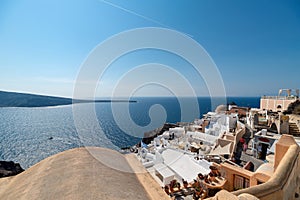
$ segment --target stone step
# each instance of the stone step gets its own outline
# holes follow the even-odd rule
[[[300,132],[289,132],[290,136],[291,135],[297,136],[300,135]]]
[[[289,125],[289,129],[299,129],[297,125]]]
[[[289,125],[289,134],[296,136],[299,136],[300,135],[300,131],[299,128],[296,123],[291,122]]]
[[[289,134],[300,134],[300,132],[298,131],[289,131]]]

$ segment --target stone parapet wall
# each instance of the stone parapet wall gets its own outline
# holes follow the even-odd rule
[[[295,199],[295,197],[299,195],[300,177],[300,150],[299,145],[295,144],[290,146],[288,150],[278,166],[275,172],[269,181],[260,185],[255,186],[233,192],[233,194],[237,196],[244,193],[247,193],[255,196],[262,200],[284,199],[288,200],[291,199]]]

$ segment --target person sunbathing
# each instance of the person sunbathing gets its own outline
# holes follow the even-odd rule
[[[188,188],[188,182],[186,180],[182,179],[182,181],[184,188]]]
[[[197,176],[197,180],[200,181],[200,180],[204,179],[204,178],[203,174],[199,173]]]
[[[168,194],[166,195],[170,195],[169,187],[166,185],[165,187],[164,185],[164,191]]]
[[[213,181],[214,182],[218,183],[218,180],[217,180],[215,175],[212,173],[210,173],[209,176],[209,180],[210,184],[214,185]]]
[[[210,184],[210,181],[208,175],[205,175],[204,178],[204,182],[208,184]]]
[[[215,177],[220,177],[221,175],[221,174],[215,166],[211,166],[209,167],[211,171],[209,174],[211,176],[212,173]]]

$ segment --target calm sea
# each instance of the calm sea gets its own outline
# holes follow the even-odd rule
[[[117,110],[127,103],[96,103],[95,108],[98,124],[91,124],[89,117],[84,116],[80,117],[80,128],[75,126],[73,114],[71,105],[67,106],[63,106],[39,108],[0,108],[0,160],[11,160],[15,162],[19,162],[23,168],[27,168],[45,158],[65,150],[81,146],[97,146],[117,149],[135,144],[140,141],[141,137],[143,136],[143,132],[133,134],[126,134],[115,122],[111,106],[114,104],[115,108],[114,113],[120,120],[124,116],[124,121],[128,120],[126,115],[123,110]],[[150,124],[149,110],[152,106],[158,104],[164,107],[167,116],[165,121],[160,122],[160,127],[165,122],[175,123],[181,120],[181,115],[183,111],[181,111],[178,99],[162,97],[160,98],[133,98],[138,102],[129,104],[129,113],[134,123],[140,126],[146,126]],[[259,98],[255,97],[246,98],[230,97],[226,102],[234,102],[240,106],[255,107],[259,107]],[[198,98],[200,112],[198,117],[212,110],[210,98]],[[154,127],[148,126],[147,129],[150,130],[157,128],[157,123]],[[192,121],[196,117],[192,115],[187,117]],[[134,133],[135,126],[132,126],[132,133]],[[81,104],[82,108],[87,105]],[[186,101],[190,101],[187,97]]]

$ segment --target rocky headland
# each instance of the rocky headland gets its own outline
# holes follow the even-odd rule
[[[19,163],[15,163],[12,161],[0,161],[0,178],[12,176],[16,175],[24,171],[25,170],[21,167]]]

